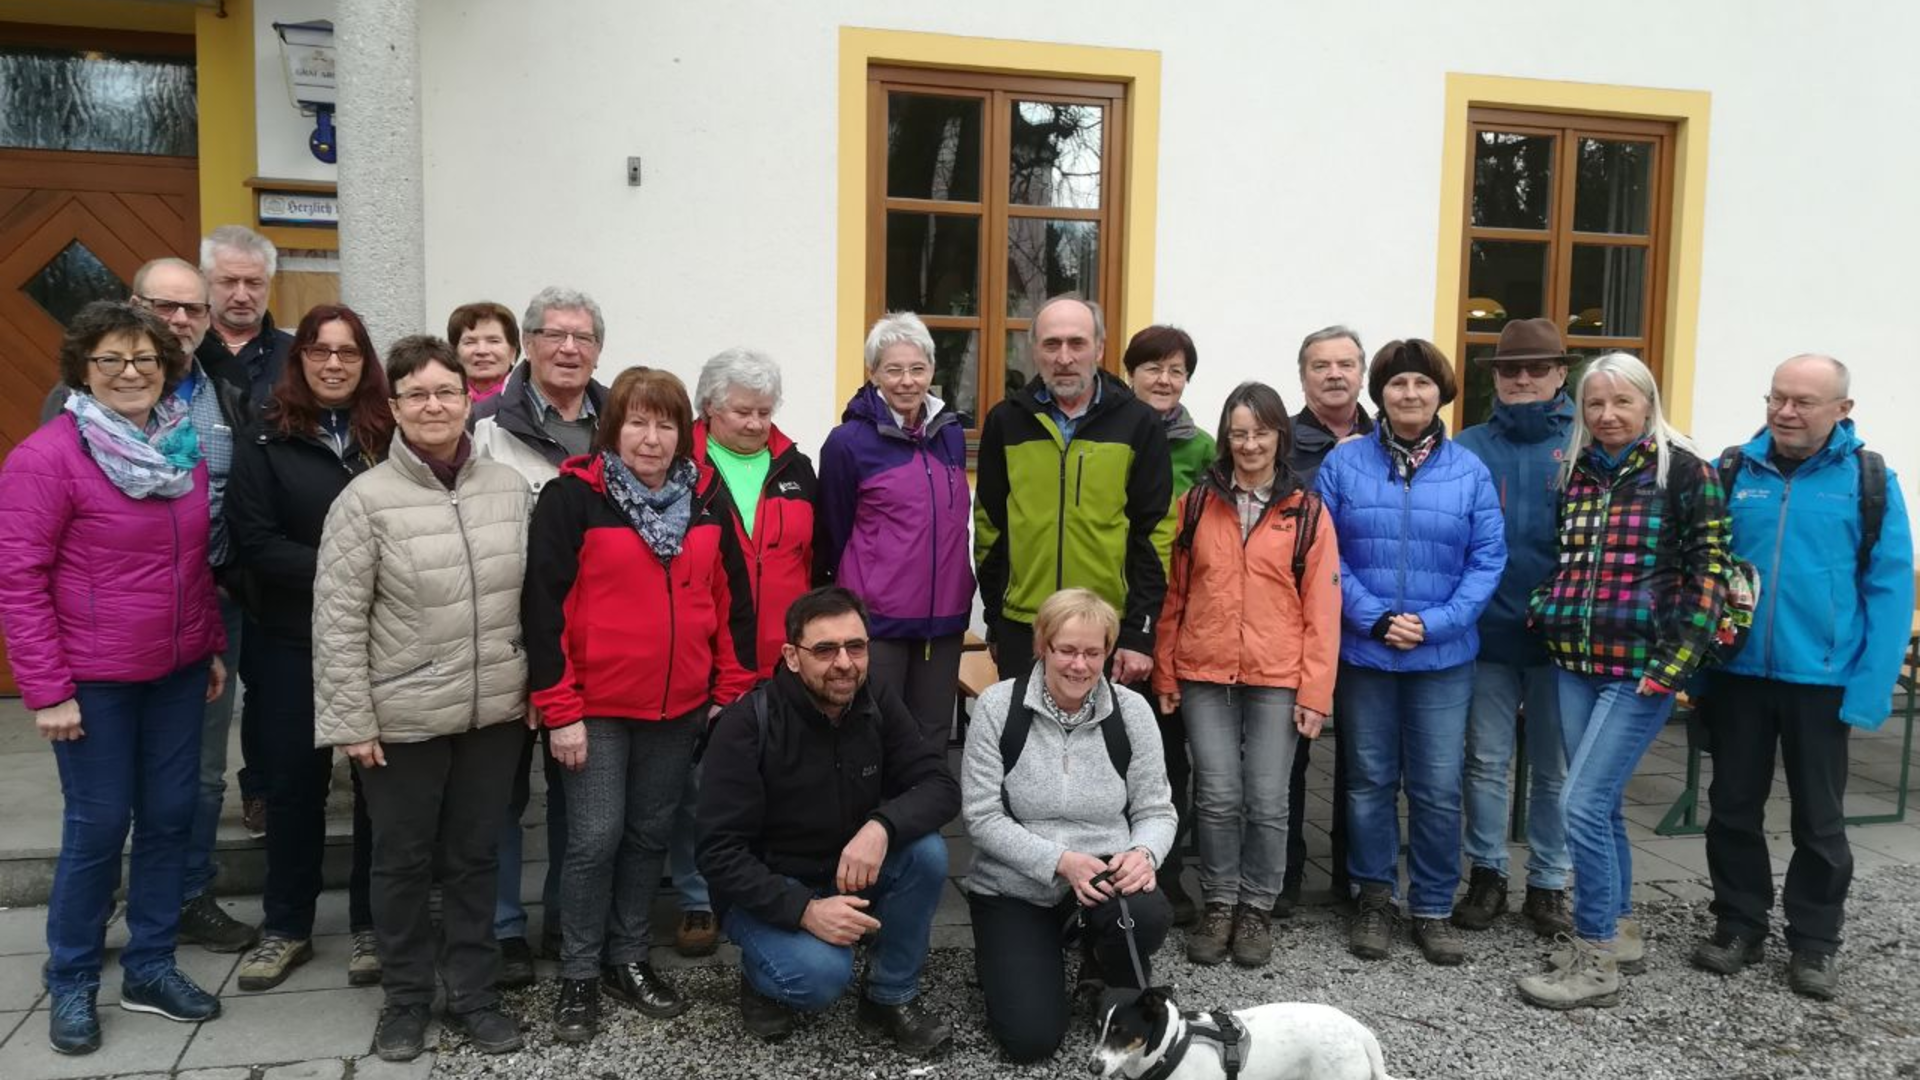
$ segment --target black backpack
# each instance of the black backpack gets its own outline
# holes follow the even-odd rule
[[[999,745],[1003,768],[1001,794],[1003,808],[1008,817],[1019,820],[1012,810],[1006,788],[1005,779],[1015,767],[1024,749],[1033,721],[1033,710],[1024,702],[1031,677],[1029,673],[1015,679],[1005,724],[1000,734]],[[1099,723],[1110,761],[1124,784],[1128,777],[1132,754],[1132,747],[1118,703],[1109,681],[1109,694],[1115,701],[1115,711]],[[1130,818],[1130,799],[1123,812]]]
[[[1870,565],[1872,553],[1880,537],[1887,509],[1887,471],[1883,455],[1863,448],[1854,452],[1860,478],[1859,505],[1861,536],[1856,558],[1858,573],[1864,574]],[[1744,462],[1743,448],[1736,446],[1725,449],[1716,467],[1727,499],[1731,505],[1733,486]]]

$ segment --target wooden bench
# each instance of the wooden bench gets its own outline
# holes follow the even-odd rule
[[[997,665],[988,651],[985,641],[970,631],[965,636],[959,672],[955,713],[950,732],[950,744],[958,745],[964,742],[967,725],[967,704],[987,688],[1000,680]]]

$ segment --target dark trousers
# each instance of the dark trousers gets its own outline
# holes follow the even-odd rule
[[[290,642],[259,629],[245,640],[242,661],[256,713],[258,736],[255,768],[265,783],[267,804],[267,877],[263,899],[263,931],[304,940],[312,935],[316,901],[322,888],[326,838],[325,810],[332,776],[333,747],[316,748],[312,654],[308,644]],[[349,890],[349,923],[353,930],[370,929],[371,828],[357,774],[353,782],[353,841]]]
[[[1317,742],[1324,743],[1328,736],[1324,733],[1320,740],[1311,740],[1299,735],[1292,764],[1288,801],[1287,851],[1284,885],[1287,890],[1298,890],[1302,883],[1307,856],[1304,828],[1308,767],[1311,748]],[[1336,745],[1331,751],[1333,755],[1333,804],[1330,825],[1332,888],[1337,897],[1344,898],[1348,894],[1346,821],[1347,813],[1347,769],[1345,757]]]
[[[1052,1056],[1062,1041],[1071,1018],[1064,956],[1068,921],[1077,908],[1084,919],[1099,977],[1111,987],[1136,987],[1118,903],[1112,900],[1085,910],[1071,894],[1057,905],[1044,906],[1012,898],[968,893],[975,944],[976,973],[984,994],[990,1031],[1008,1057],[1022,1064]],[[1161,945],[1172,922],[1172,911],[1163,891],[1157,890],[1127,897],[1142,967],[1151,979],[1151,956]]]
[[[1855,866],[1845,830],[1843,802],[1848,775],[1849,726],[1838,718],[1843,689],[1716,673],[1702,715],[1712,738],[1713,775],[1709,793],[1711,816],[1705,831],[1706,851],[1714,894],[1711,907],[1720,928],[1750,935],[1766,933],[1774,898],[1771,862],[1763,830],[1764,811],[1775,770],[1775,746],[1779,746],[1788,784],[1793,848],[1782,895],[1790,949],[1828,955],[1840,949],[1845,902]]]
[[[995,661],[1001,679],[1015,679],[1030,672],[1036,658],[1033,649],[1033,631],[1031,623],[1022,623],[1002,618],[998,623],[994,638]]]
[[[1178,817],[1175,839],[1158,871],[1159,878],[1184,892],[1178,880],[1184,868],[1183,852],[1194,836],[1194,818],[1191,800],[1191,780],[1192,770],[1189,753],[1187,729],[1182,709],[1177,708],[1171,713],[1160,712],[1158,697],[1147,684],[1134,687],[1148,701],[1158,720],[1163,750],[1164,763],[1171,791],[1170,796]]]
[[[944,747],[948,739],[954,718],[958,676],[962,656],[963,634],[953,634],[933,639],[875,639],[871,641],[868,680],[875,694],[896,693],[929,739]]]
[[[392,1005],[429,1005],[435,994],[436,957],[450,1012],[463,1013],[494,1005],[499,954],[491,929],[497,870],[495,843],[505,804],[500,794],[509,787],[524,735],[520,724],[503,723],[417,743],[384,743],[385,767],[358,767],[373,828],[371,903],[387,1002]],[[429,891],[436,879],[441,886],[441,924],[438,938],[429,914]]]
[[[267,793],[266,773],[262,765],[264,749],[260,744],[260,720],[254,681],[244,674],[244,657],[242,676],[244,692],[241,697],[240,712],[242,765],[237,774],[237,781],[243,801],[265,797]],[[243,649],[245,640],[250,637],[266,635],[266,631],[252,618],[243,616],[241,638]]]

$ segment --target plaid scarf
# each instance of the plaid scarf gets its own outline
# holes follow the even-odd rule
[[[659,558],[668,560],[680,553],[691,519],[693,485],[697,477],[697,468],[689,458],[676,461],[669,469],[664,483],[658,492],[647,488],[616,453],[602,450],[601,456],[608,494],[632,526]]]
[[[152,432],[141,432],[125,417],[104,406],[89,393],[71,393],[63,407],[74,418],[83,446],[111,483],[129,498],[179,498],[192,490],[194,469],[201,459],[199,438],[191,420],[189,404],[172,395],[164,395],[153,407],[148,424]]]
[[[1444,427],[1437,415],[1417,439],[1410,442],[1404,441],[1394,434],[1383,410],[1378,426],[1382,442],[1387,449],[1396,475],[1405,483],[1410,483],[1413,475],[1434,450],[1444,432]]]

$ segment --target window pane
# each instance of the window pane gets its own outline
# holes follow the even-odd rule
[[[979,335],[976,330],[930,329],[935,346],[934,377],[930,392],[947,404],[950,409],[978,418],[977,414],[979,366],[978,349]]]
[[[1575,231],[1645,235],[1648,231],[1653,144],[1582,138],[1580,142],[1575,191],[1574,227]]]
[[[55,50],[9,48],[0,53],[0,147],[35,149],[117,152],[190,157],[197,154],[197,116],[194,63],[192,57],[125,57]]]
[[[1592,245],[1575,245],[1572,260],[1568,331],[1570,335],[1637,337],[1644,333],[1644,302],[1646,279],[1646,249]]]
[[[1540,317],[1545,312],[1545,288],[1548,245],[1544,243],[1501,241],[1475,241],[1471,243],[1468,298],[1464,314],[1469,331],[1498,331],[1508,320]]]
[[[1475,150],[1472,222],[1477,226],[1505,228],[1547,229],[1552,195],[1553,136],[1484,131],[1477,135]]]
[[[978,310],[979,218],[968,216],[891,212],[887,213],[885,309],[892,311],[912,311],[925,315],[974,315]]]
[[[62,326],[67,325],[87,303],[98,300],[125,301],[129,294],[128,286],[89,249],[76,239],[23,284],[21,289]]]
[[[980,198],[983,100],[890,92],[888,103],[887,160],[887,195],[893,197],[977,202]]]
[[[1009,396],[1025,386],[1037,373],[1031,357],[1031,344],[1028,330],[1011,330],[1007,334],[1006,359],[1003,374],[1002,398]]]
[[[1464,389],[1461,396],[1462,410],[1462,429],[1484,422],[1491,414],[1494,391],[1491,371],[1488,364],[1477,362],[1477,358],[1492,354],[1496,347],[1492,344],[1469,344],[1464,347],[1459,372],[1463,377]]]
[[[1100,106],[1018,101],[1012,102],[1010,200],[1018,205],[1092,209],[1100,206],[1101,160],[1103,110]]]
[[[1008,317],[1030,318],[1048,297],[1070,292],[1098,301],[1099,226],[1096,222],[1026,218],[1008,219]]]

